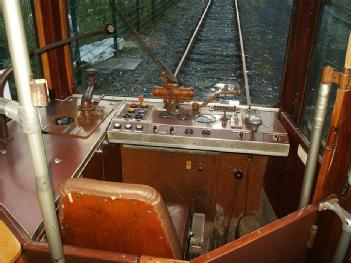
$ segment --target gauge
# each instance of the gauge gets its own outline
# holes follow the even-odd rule
[[[208,114],[204,114],[196,116],[196,119],[195,117],[196,122],[203,123],[212,123],[216,121],[216,117],[214,115]]]

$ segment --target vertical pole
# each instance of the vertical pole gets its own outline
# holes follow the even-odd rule
[[[351,233],[347,232],[348,231],[343,230],[341,234],[340,238],[338,242],[337,248],[333,257],[332,263],[343,263],[345,259],[350,243],[351,239]]]
[[[1,0],[0,3],[2,8],[5,24],[11,59],[14,70],[14,74],[20,106],[21,123],[27,140],[35,174],[35,183],[47,238],[52,259],[53,262],[64,262],[63,246],[62,245],[58,221],[56,213],[55,204],[49,176],[46,157],[39,119],[39,110],[32,105],[30,86],[30,78],[32,74],[30,66],[28,51],[26,40],[22,15],[19,1],[7,0]]]
[[[152,10],[152,19],[154,22],[156,15],[156,11],[155,0],[151,0],[151,2],[152,8],[151,6]]]
[[[334,70],[330,67],[325,67],[323,71],[322,79],[319,90],[314,117],[312,132],[305,171],[301,194],[299,202],[299,208],[305,207],[310,201],[316,168],[319,158],[319,151],[321,143],[322,138],[322,134],[329,103],[330,92],[332,83],[332,77]]]
[[[140,13],[140,0],[137,0],[136,3],[137,20],[137,31],[140,32],[141,28]]]
[[[71,35],[75,35],[78,33],[77,16],[77,4],[76,0],[70,0],[69,2],[69,6],[71,18],[70,29],[70,31]],[[82,81],[81,63],[80,50],[80,41],[76,39],[74,46],[74,51],[73,49],[74,55],[74,60],[76,63],[77,84],[80,85]]]
[[[116,12],[114,8],[111,9],[111,14],[112,24],[114,25],[115,31],[113,35],[114,41],[115,57],[117,54],[118,47],[117,36],[117,19]],[[116,1],[115,0],[111,0],[111,3],[114,7],[116,3]]]

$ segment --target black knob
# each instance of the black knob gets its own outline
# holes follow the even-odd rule
[[[237,170],[239,171],[234,172],[234,175],[235,179],[239,180],[243,179],[244,175],[241,171]]]
[[[211,131],[209,130],[203,130],[202,133],[204,136],[208,136],[211,135]]]
[[[172,134],[174,134],[175,130],[175,129],[172,125],[169,129],[169,133]]]
[[[153,132],[154,133],[158,133],[158,127],[155,125],[152,126]]]
[[[189,135],[193,134],[193,129],[189,128],[186,128],[185,130],[185,134],[188,135]]]

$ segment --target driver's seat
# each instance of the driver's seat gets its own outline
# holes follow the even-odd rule
[[[183,205],[172,205],[167,208],[161,196],[154,188],[144,185],[130,184],[100,181],[89,179],[68,179],[61,187],[60,219],[63,243],[88,248],[113,251],[138,255],[145,255],[168,258],[181,259],[186,248],[189,212]],[[169,212],[175,212],[172,219]]]

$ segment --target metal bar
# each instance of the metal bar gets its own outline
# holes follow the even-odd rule
[[[135,29],[126,19],[115,5],[113,5],[111,0],[110,0],[110,4],[111,8],[115,10],[115,11],[122,21],[127,27],[139,43],[149,55],[153,60],[155,64],[159,66],[161,70],[162,71],[166,73],[168,79],[173,82],[178,82],[177,80],[171,72],[167,67],[156,54],[156,53],[146,42],[143,38]]]
[[[117,18],[115,10],[112,9],[111,12],[111,20],[113,25],[115,29],[115,31],[113,35],[114,43],[115,54],[116,56],[118,48],[117,35]],[[112,4],[115,5],[115,0],[111,0]]]
[[[107,30],[108,25],[112,25],[110,24],[109,24],[97,30],[80,34],[72,36],[72,37],[53,43],[41,48],[34,50],[34,54],[38,55],[39,54],[43,53],[58,47],[66,45],[72,42],[80,40],[86,38],[102,34],[108,34],[112,33]]]
[[[305,171],[301,194],[299,202],[299,208],[302,208],[309,204],[313,185],[316,168],[319,158],[319,152],[322,138],[322,134],[328,107],[331,87],[331,83],[322,81],[319,90],[314,117],[312,132]],[[323,73],[324,79],[331,79],[324,76],[330,73],[330,67],[325,67]],[[332,75],[333,70],[331,70]]]
[[[137,19],[137,32],[140,32],[141,30],[141,25],[140,10],[140,0],[137,0],[136,3],[136,9],[137,15],[136,13]]]
[[[335,263],[343,263],[345,259],[350,243],[351,239],[351,214],[340,206],[339,201],[339,199],[335,198],[330,198],[330,199],[323,201],[319,203],[319,211],[324,211],[329,210],[334,212],[340,219],[342,223],[342,232],[340,237],[338,243],[336,250],[334,254],[332,262]]]
[[[20,1],[6,0],[1,0],[1,5],[4,19],[11,58],[14,70],[14,74],[20,106],[21,123],[26,136],[32,160],[35,176],[36,187],[45,229],[52,259],[53,262],[64,262],[64,258],[63,249],[55,207],[54,199],[50,181],[45,152],[39,119],[39,110],[32,105],[30,86],[30,78],[32,74],[30,66],[28,50],[25,36],[24,27],[20,4]]]
[[[249,88],[247,70],[246,61],[246,57],[244,48],[242,32],[241,27],[240,16],[239,12],[238,1],[236,0],[235,1],[236,10],[237,24],[239,35],[239,39],[241,52],[242,62],[242,68],[244,80],[244,84],[246,96],[246,100],[248,105],[251,105],[250,89]]]
[[[4,114],[7,117],[11,119],[16,121],[20,121],[19,112],[19,106],[18,102],[14,101],[11,101],[4,98],[0,98],[0,114]]]
[[[194,31],[190,40],[176,69],[174,75],[174,76],[176,79],[179,73],[182,69],[189,54],[197,37],[203,23],[212,3],[212,0],[209,0],[195,30]]]
[[[82,81],[81,63],[80,48],[80,41],[78,40],[75,41],[74,52],[74,59],[76,62],[77,82],[76,84],[80,85]],[[77,5],[76,0],[70,0],[69,2],[70,8],[69,6],[70,12],[72,25],[72,28],[70,28],[70,32],[72,30],[73,35],[75,35],[79,33],[78,31],[77,18]]]
[[[344,230],[343,230],[339,239],[338,243],[337,248],[333,257],[332,263],[343,263],[345,259],[351,240],[351,233],[347,232]]]

